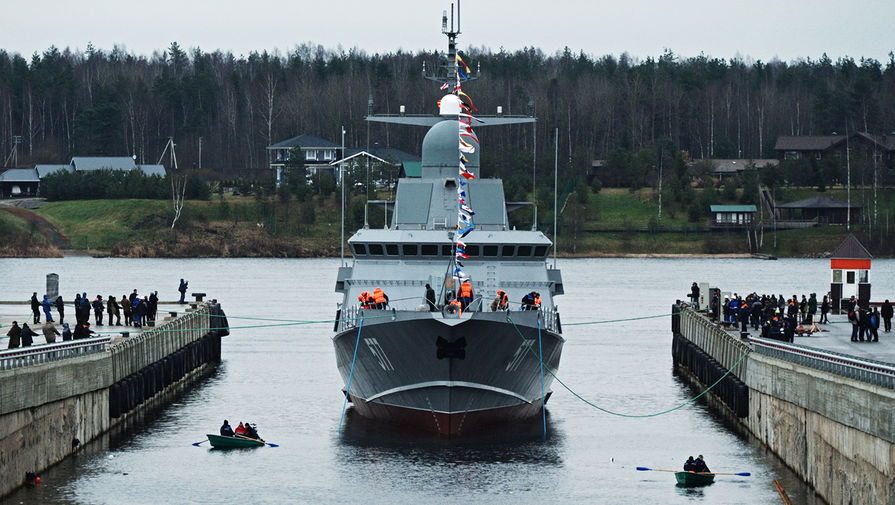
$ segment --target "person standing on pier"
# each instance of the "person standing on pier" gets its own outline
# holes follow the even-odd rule
[[[97,326],[103,326],[103,318],[104,304],[101,295],[97,295],[92,304],[94,311]]]
[[[61,295],[57,295],[54,305],[57,310],[60,324],[64,323],[64,303]]]
[[[878,331],[880,324],[880,312],[875,306],[869,316],[868,333],[868,341],[878,342]]]
[[[33,292],[33,294],[30,301],[31,307],[33,314],[33,324],[40,324],[40,308],[41,304],[37,297],[37,292]]]
[[[125,326],[130,326],[133,322],[133,311],[132,302],[128,300],[127,295],[122,295],[121,300],[122,312],[124,313],[125,321]]]
[[[33,337],[38,335],[26,324],[28,323],[23,323],[21,330],[21,335],[22,347],[27,347],[32,345],[33,341]]]
[[[48,299],[46,294],[45,294],[41,303],[45,316],[45,320],[48,322],[54,322],[50,311],[53,307],[52,303]]]
[[[817,304],[816,293],[811,293],[808,301],[807,318],[808,323],[814,323],[814,318],[817,311]]]
[[[42,328],[42,332],[46,340],[47,345],[56,341],[56,336],[59,336],[60,334],[53,323],[49,321],[44,324]]]
[[[180,293],[180,298],[179,303],[184,305],[185,301],[185,295],[188,288],[188,281],[186,281],[182,278],[181,277],[178,289]]]
[[[12,349],[17,348],[21,345],[21,333],[22,329],[17,325],[17,321],[13,321],[10,330],[6,333],[9,338],[8,349]]]
[[[150,295],[148,299],[147,316],[148,321],[152,327],[154,326],[156,317],[158,304],[158,300],[157,291],[153,291]]]
[[[827,324],[828,320],[827,315],[830,310],[830,304],[827,296],[824,296],[821,306],[821,318],[820,323]]]
[[[700,290],[696,282],[693,282],[691,288],[691,293],[690,298],[691,296],[693,306],[695,310],[699,310],[699,302]]]
[[[119,306],[114,296],[110,295],[109,294],[107,302],[108,322],[109,327],[113,325],[113,315],[117,322],[116,326],[121,326],[120,319],[120,315]]]
[[[62,341],[68,341],[72,340],[73,336],[68,323],[62,323],[63,328],[61,336],[62,336]]]
[[[882,305],[881,310],[881,317],[884,323],[884,332],[891,332],[891,321],[893,317],[893,306],[887,298]]]
[[[859,316],[857,311],[853,308],[851,308],[848,313],[848,321],[852,324],[852,328],[851,341],[856,343],[858,340]]]

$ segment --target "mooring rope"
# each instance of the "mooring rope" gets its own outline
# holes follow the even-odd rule
[[[363,322],[362,318],[358,327],[358,331],[355,348],[348,380],[347,383],[345,397],[339,423],[338,430],[340,441],[342,438],[342,431],[341,429],[345,411],[347,407],[347,400],[350,393],[350,387],[353,376],[353,372],[355,365],[359,344],[359,343]]]
[[[509,320],[527,348],[540,362],[540,363],[555,380],[574,396],[586,404],[598,410],[611,415],[629,418],[643,418],[654,417],[666,414],[675,411],[688,405],[707,393],[711,390],[736,368],[751,351],[748,348],[731,368],[716,381],[701,393],[687,401],[679,405],[669,409],[654,413],[648,414],[628,414],[616,412],[599,406],[592,402],[586,399],[562,381],[550,367],[544,363],[541,357],[534,353],[532,346],[525,338],[514,321],[508,316]],[[540,335],[540,326],[538,322],[539,333]]]

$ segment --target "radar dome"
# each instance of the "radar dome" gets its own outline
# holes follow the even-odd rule
[[[433,177],[454,178],[458,177],[459,153],[459,133],[460,123],[456,120],[444,120],[432,126],[423,139],[422,148],[422,165],[423,177]],[[475,152],[464,154],[467,159],[466,168],[478,177],[480,164],[480,147],[477,141],[467,139],[475,148]]]
[[[443,116],[459,116],[461,113],[461,107],[462,103],[459,97],[451,94],[443,96],[440,102],[439,114]]]

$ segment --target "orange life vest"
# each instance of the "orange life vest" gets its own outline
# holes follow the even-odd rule
[[[375,303],[380,304],[385,304],[386,302],[385,293],[381,290],[382,289],[377,287],[374,291],[373,294],[373,298]]]
[[[498,290],[497,294],[500,298],[499,297],[499,302],[501,306],[504,306],[508,304],[508,298],[507,293],[501,290]]]
[[[539,308],[541,304],[541,300],[539,296],[536,296],[534,299],[534,303],[536,308],[537,306]]]
[[[448,307],[449,312],[451,312],[456,311],[457,313],[462,315],[462,306],[459,300],[455,299],[454,299],[449,303],[449,307],[454,305],[457,309],[452,310]]]
[[[459,297],[467,297],[472,298],[473,294],[471,285],[468,281],[464,281],[460,287]]]

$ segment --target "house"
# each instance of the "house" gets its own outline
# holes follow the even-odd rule
[[[757,170],[768,167],[777,167],[780,161],[776,159],[709,159],[712,166],[712,176],[722,182],[725,178],[735,177],[740,175],[747,170]]]
[[[758,208],[754,205],[711,205],[710,208],[712,215],[710,226],[714,228],[722,228],[747,229],[752,227],[754,220],[754,216]]]
[[[282,181],[283,170],[288,162],[291,151],[296,148],[301,150],[305,167],[310,175],[322,170],[335,175],[331,162],[338,159],[338,154],[341,149],[339,145],[316,136],[307,134],[303,134],[266,147],[271,156],[270,168],[275,171],[277,184]]]
[[[807,199],[776,205],[775,210],[778,219],[785,221],[813,221],[817,223],[844,224],[848,222],[860,222],[861,206],[856,204],[852,204],[828,197],[822,196],[815,196]]]
[[[774,149],[781,159],[791,159],[812,158],[819,160],[835,157],[841,160],[846,160],[846,148],[853,162],[864,160],[889,169],[895,168],[895,135],[875,135],[864,132],[856,132],[849,135],[809,136],[783,136],[778,138]]]

